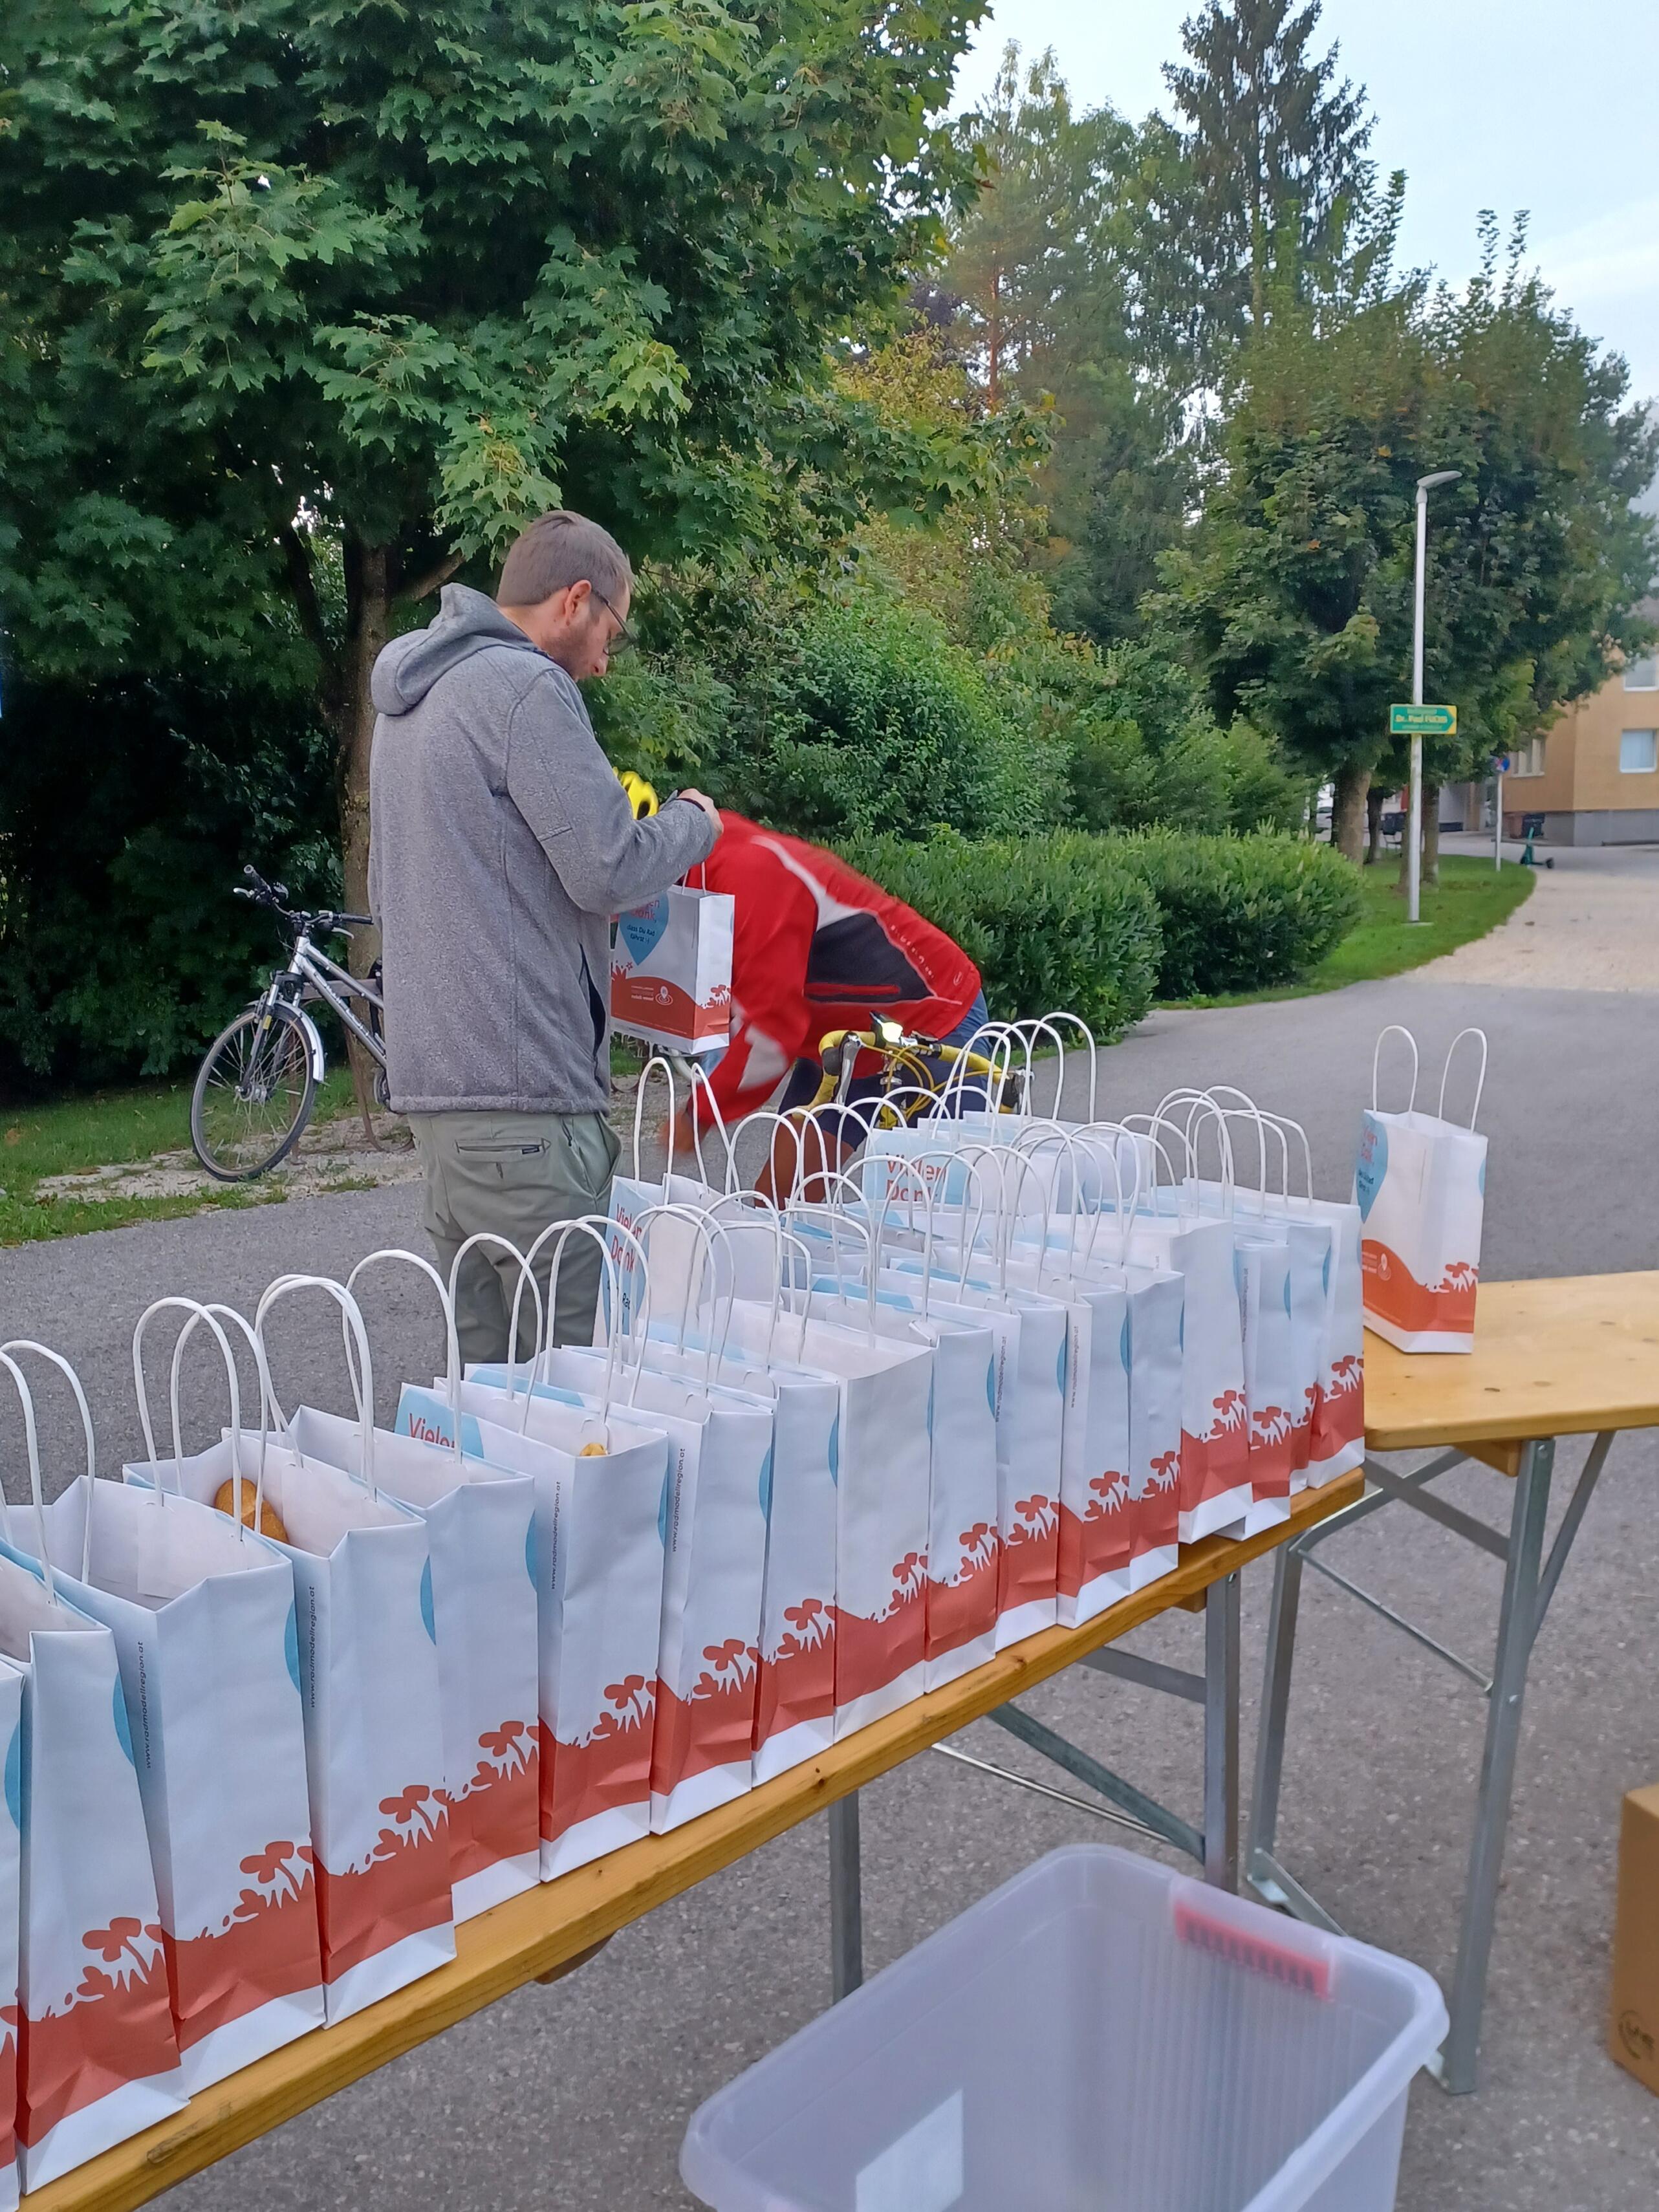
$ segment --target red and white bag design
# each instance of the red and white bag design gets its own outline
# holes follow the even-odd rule
[[[656,1730],[652,1758],[652,1826],[659,1833],[745,1793],[750,1786],[768,1516],[774,1474],[773,1411],[635,1364],[622,1395],[630,1419],[664,1426],[674,1453],[658,1664]],[[608,1353],[569,1346],[544,1355],[538,1371],[550,1382],[576,1389],[597,1405]]]
[[[278,1300],[300,1290],[319,1289],[341,1305],[356,1350],[352,1377],[361,1431],[362,1479],[301,1454],[264,1430],[243,1445],[263,1454],[264,1492],[288,1533],[283,1550],[294,1571],[327,2021],[333,2025],[455,1956],[444,1752],[429,1544],[424,1522],[374,1485],[372,1364],[360,1317],[343,1286],[320,1277],[282,1277],[261,1297],[254,1326],[263,1342],[265,1320]]]
[[[933,1307],[916,1278],[883,1273],[878,1279],[873,1323],[886,1340],[932,1346],[935,1374],[929,1411],[930,1493],[926,1593],[925,1688],[930,1692],[955,1680],[994,1655],[998,1612],[999,1497],[997,1439],[1000,1334],[991,1327],[991,1316],[958,1309],[953,1314]],[[811,1308],[815,1316],[850,1326],[870,1306],[847,1304],[843,1286],[820,1277]]]
[[[1357,1205],[1314,1200],[1314,1214],[1330,1227],[1331,1241],[1320,1365],[1320,1390],[1310,1428],[1307,1487],[1316,1487],[1361,1466],[1364,1462],[1364,1335],[1360,1212]]]
[[[908,1704],[923,1691],[925,1668],[927,1551],[931,1478],[927,1410],[933,1380],[932,1348],[885,1342],[874,1334],[810,1318],[799,1332],[794,1365],[836,1382],[839,1392],[836,1615],[836,1739]],[[771,1311],[757,1304],[738,1299],[732,1306],[729,1344],[750,1356],[764,1349],[771,1335]]]
[[[717,1050],[729,1042],[734,901],[730,895],[674,885],[642,906],[626,910],[617,917],[611,971],[611,1012],[617,1029],[655,1048],[696,1053]]]
[[[7,1785],[0,1793],[0,2212],[15,2212],[20,2192],[17,2127],[19,1996],[19,1950],[21,1936],[22,1705],[26,1680],[25,1673],[9,1661],[0,1657],[0,1769]]]
[[[27,1807],[22,1834],[16,2122],[22,2187],[36,2190],[112,2146],[180,2111],[184,2106],[156,1889],[112,1635],[59,1593],[48,1560],[33,1409],[25,1379],[9,1352],[0,1349],[0,1367],[13,1377],[23,1403],[33,1498],[34,1559],[12,1540],[9,1513],[0,1513],[0,1649],[23,1676],[18,1766],[5,1769],[13,1820]]]
[[[177,1424],[179,1365],[191,1334],[204,1320],[225,1360],[234,1430],[241,1424],[234,1353],[217,1321],[191,1300],[167,1299],[149,1307],[134,1330],[134,1376],[147,1459],[127,1468],[127,1484],[94,1480],[94,1438],[83,1395],[67,1365],[86,1431],[88,1471],[46,1509],[45,1526],[58,1591],[112,1633],[154,1868],[183,2094],[193,2094],[323,2023],[324,2006],[292,1574],[281,1553],[247,1528],[185,1495]],[[173,1354],[173,1460],[157,1460],[143,1374],[143,1337],[153,1316],[168,1307],[191,1316]]]
[[[1066,1429],[1063,1441],[1058,1556],[1059,1620],[1062,1626],[1079,1626],[1130,1593],[1133,1521],[1130,1424],[1130,1348],[1127,1287],[1082,1280],[1067,1286],[1068,1336]]]
[[[477,1421],[476,1448],[483,1458],[536,1476],[536,1578],[540,1599],[540,1755],[542,1879],[550,1880],[648,1833],[664,1565],[672,1478],[670,1443],[664,1428],[616,1417],[606,1395],[595,1413],[573,1391],[544,1383],[516,1389],[514,1370],[495,1368],[463,1380],[459,1395],[465,1442],[468,1416]],[[428,1393],[404,1389],[398,1425],[453,1419],[436,1388]]]
[[[755,1783],[763,1783],[831,1747],[835,1710],[835,1589],[840,1394],[835,1382],[794,1368],[775,1356],[794,1344],[794,1328],[774,1338],[769,1358],[723,1357],[714,1366],[714,1389],[768,1406],[774,1417],[773,1465],[769,1504],[753,1745]],[[654,1338],[645,1342],[644,1361],[665,1374],[699,1378],[709,1370],[703,1354],[679,1350]]]
[[[1300,1423],[1301,1387],[1297,1376],[1291,1303],[1291,1254],[1288,1243],[1271,1236],[1252,1237],[1241,1224],[1236,1246],[1249,1439],[1250,1504],[1243,1521],[1246,1535],[1277,1525],[1288,1516]]]
[[[446,1437],[376,1431],[375,1478],[380,1489],[417,1513],[427,1525],[442,1717],[453,1911],[458,1925],[539,1881],[538,1710],[538,1621],[532,1545],[534,1478],[492,1467],[474,1453],[456,1448],[453,1421]],[[285,1427],[301,1454],[361,1476],[361,1429],[356,1422],[302,1407]],[[451,1403],[459,1388],[460,1364],[451,1294],[431,1264],[414,1254],[390,1249],[372,1254],[355,1267],[346,1286],[351,1291],[366,1270],[383,1261],[404,1261],[426,1275],[437,1291],[445,1324]]]
[[[1411,1097],[1406,1112],[1383,1112],[1376,1108],[1376,1059],[1374,1055],[1372,1108],[1364,1116],[1353,1189],[1363,1220],[1362,1260],[1365,1322],[1387,1341],[1405,1352],[1472,1352],[1483,1221],[1487,1139],[1474,1130],[1486,1069],[1486,1039],[1478,1028],[1462,1030],[1448,1052],[1435,1115],[1414,1111],[1418,1048],[1409,1032],[1391,1024],[1380,1036],[1400,1033],[1412,1047],[1413,1069]],[[1446,1085],[1458,1044],[1468,1036],[1479,1042],[1481,1063],[1468,1127],[1444,1119]]]
[[[1178,1565],[1185,1283],[1178,1273],[1132,1266],[1127,1269],[1130,1385],[1131,1592],[1146,1589]]]

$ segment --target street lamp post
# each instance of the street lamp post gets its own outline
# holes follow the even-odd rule
[[[1424,702],[1424,644],[1426,530],[1428,494],[1432,489],[1459,480],[1462,471],[1443,471],[1418,479],[1416,489],[1416,553],[1414,602],[1413,702],[1419,707]],[[1422,824],[1422,737],[1416,732],[1411,738],[1407,847],[1407,921],[1412,924],[1419,921]]]

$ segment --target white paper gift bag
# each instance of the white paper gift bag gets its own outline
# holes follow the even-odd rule
[[[635,1364],[620,1394],[629,1419],[664,1425],[676,1453],[670,1503],[657,1681],[657,1718],[652,1763],[652,1826],[658,1833],[744,1793],[751,1785],[763,1586],[773,1476],[773,1410]],[[547,1380],[592,1396],[602,1388],[606,1352],[569,1348],[547,1352],[538,1372]]]
[[[1395,1028],[1412,1046],[1413,1071],[1411,1099],[1405,1112],[1383,1112],[1376,1107],[1376,1062],[1374,1057],[1372,1108],[1364,1115],[1353,1192],[1363,1221],[1361,1255],[1365,1322],[1388,1342],[1407,1352],[1472,1352],[1483,1221],[1487,1139],[1474,1129],[1486,1067],[1486,1040],[1480,1030],[1462,1030],[1448,1052],[1436,1114],[1416,1112],[1417,1048],[1408,1032]],[[1466,1036],[1478,1042],[1481,1060],[1468,1127],[1444,1118],[1446,1085],[1457,1046]]]
[[[1362,1465],[1364,1458],[1364,1330],[1360,1212],[1357,1205],[1315,1201],[1313,1210],[1331,1229],[1331,1244],[1321,1352],[1319,1394],[1310,1427],[1307,1486],[1318,1486]]]
[[[34,1417],[27,1382],[10,1354],[0,1352],[0,1367],[15,1381],[22,1401],[34,1510],[31,1556],[9,1534],[0,1540],[0,1651],[23,1674],[22,1723],[6,1767],[6,1793],[22,1833],[16,2128],[22,2186],[34,2190],[184,2107],[155,1879],[112,1635],[58,1593],[47,1556]]]
[[[728,1044],[730,1030],[733,902],[731,896],[676,885],[617,917],[611,971],[611,1012],[617,1028],[656,1048],[693,1053],[717,1050]]]
[[[547,1881],[648,1833],[650,1764],[668,1481],[665,1436],[611,1419],[602,1425],[575,1402],[575,1394],[542,1387],[531,1395],[463,1380],[458,1416],[443,1386],[403,1386],[398,1417],[399,1428],[446,1443],[459,1431],[466,1453],[532,1477],[536,1485],[534,1559],[539,1601],[538,1762],[542,1878]],[[609,1448],[583,1455],[592,1442]]]
[[[960,1310],[951,1315],[931,1308],[926,1286],[911,1300],[908,1277],[878,1279],[874,1325],[888,1340],[931,1346],[935,1375],[930,1415],[930,1493],[926,1589],[925,1688],[930,1692],[955,1680],[994,1656],[998,1613],[999,1504],[997,1436],[1000,1340],[1011,1332],[993,1330],[993,1316]],[[814,1316],[849,1326],[868,1306],[848,1303],[845,1284],[820,1277],[811,1304]]]
[[[241,1425],[234,1354],[218,1322],[192,1301],[169,1298],[149,1308],[134,1331],[134,1375],[147,1458],[130,1468],[128,1484],[95,1480],[90,1420],[77,1382],[88,1447],[88,1472],[48,1506],[44,1520],[58,1590],[112,1633],[151,1850],[184,2093],[191,2095],[323,2023],[324,2006],[292,1572],[279,1551],[234,1519],[180,1493],[174,1470],[184,1463],[177,1429],[179,1367],[191,1334],[204,1320],[225,1359],[234,1431]],[[143,1380],[141,1353],[147,1324],[168,1307],[191,1316],[173,1354],[173,1461],[157,1459]],[[246,1495],[252,1508],[256,1484],[249,1469]]]
[[[294,1571],[327,2021],[332,2025],[454,1957],[444,1747],[429,1545],[424,1521],[375,1486],[372,1362],[360,1317],[342,1286],[321,1277],[281,1277],[261,1297],[254,1324],[263,1343],[265,1320],[278,1300],[302,1290],[320,1290],[340,1304],[353,1334],[362,1476],[354,1476],[262,1435],[249,1441],[264,1454],[264,1492],[287,1532],[282,1547]]]
[[[908,1703],[924,1689],[927,1555],[931,1464],[927,1416],[933,1379],[932,1348],[884,1342],[874,1333],[810,1319],[800,1334],[793,1364],[836,1381],[840,1395],[836,1591],[836,1735],[838,1739]],[[767,1345],[773,1328],[770,1307],[738,1299],[730,1308],[729,1344],[750,1354]]]
[[[0,1658],[0,1770],[9,1785],[0,1792],[0,2212],[13,2212],[18,2202],[20,2185],[17,2128],[19,2063],[19,1978],[21,1932],[22,1705],[26,1683],[25,1673],[9,1659]]]
[[[550,1880],[649,1832],[659,1644],[672,1470],[665,1427],[621,1418],[605,1393],[597,1413],[581,1404],[579,1393],[543,1383],[523,1388],[514,1370],[496,1370],[495,1381],[465,1378],[458,1393],[464,1445],[492,1462],[533,1474],[537,1481],[536,1554],[540,1622],[539,1726],[543,1880]],[[436,1427],[453,1418],[438,1394],[404,1389],[398,1425],[419,1419]],[[586,1220],[560,1226],[552,1265],[555,1277],[565,1237],[580,1232],[605,1245],[606,1224]],[[617,1291],[608,1254],[600,1261],[610,1297]]]
[[[538,1623],[533,1555],[534,1479],[500,1469],[445,1441],[379,1431],[374,1443],[374,1475],[380,1490],[417,1512],[427,1525],[444,1741],[445,1776],[454,1918],[459,1924],[539,1881],[538,1713]],[[301,1407],[284,1426],[301,1455],[362,1476],[359,1423]],[[413,1266],[433,1283],[443,1313],[451,1401],[461,1378],[452,1295],[431,1264],[414,1254],[386,1249],[359,1261],[345,1287],[351,1291],[368,1268],[392,1261]],[[451,1268],[452,1284],[466,1252],[465,1246]]]
[[[835,1705],[835,1591],[840,1393],[836,1382],[787,1364],[800,1323],[791,1319],[777,1330],[766,1352],[753,1358],[728,1355],[713,1362],[711,1388],[765,1404],[774,1415],[773,1458],[761,1616],[753,1746],[755,1783],[763,1783],[831,1747]],[[653,1337],[645,1341],[643,1359],[664,1373],[700,1380],[712,1371],[705,1352],[683,1349]]]
[[[1243,1522],[1246,1535],[1278,1524],[1289,1514],[1300,1407],[1291,1302],[1291,1255],[1288,1243],[1271,1237],[1252,1237],[1241,1230],[1236,1243],[1249,1429],[1251,1501]]]

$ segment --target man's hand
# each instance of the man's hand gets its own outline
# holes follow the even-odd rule
[[[695,788],[683,788],[675,794],[678,798],[692,802],[702,810],[714,829],[717,836],[723,833],[723,824],[718,807],[708,797]]]

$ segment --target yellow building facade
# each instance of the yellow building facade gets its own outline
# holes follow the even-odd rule
[[[1542,815],[1545,842],[1578,845],[1659,842],[1659,653],[1635,656],[1597,692],[1566,708],[1547,733],[1513,756],[1503,784],[1504,835],[1518,836],[1523,816]]]

